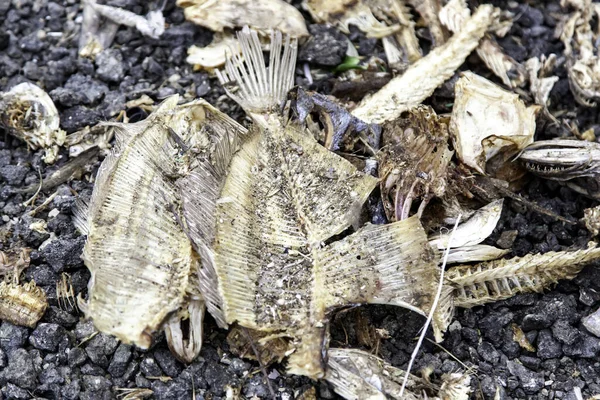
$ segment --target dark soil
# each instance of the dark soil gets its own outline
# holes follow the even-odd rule
[[[207,316],[201,356],[190,365],[183,365],[172,357],[161,334],[150,350],[144,351],[125,345],[102,333],[85,342],[95,330],[71,307],[58,305],[55,286],[64,271],[71,276],[75,294],[85,296],[89,274],[80,258],[84,240],[72,225],[72,207],[77,196],[89,196],[93,186],[90,182],[101,160],[78,178],[41,194],[31,207],[21,205],[31,196],[18,193],[18,189],[38,183],[38,173],[46,177],[69,160],[65,150],[57,164],[48,167],[41,161],[42,151],[28,151],[25,144],[0,131],[0,229],[12,228],[2,239],[1,251],[20,245],[33,248],[30,267],[25,271],[25,280],[33,279],[47,294],[51,305],[36,329],[18,327],[6,322],[0,322],[0,399],[109,399],[117,397],[121,388],[151,388],[156,399],[205,399],[224,398],[229,387],[246,397],[271,398],[258,364],[237,358],[229,353],[225,331],[217,329],[213,320]],[[158,101],[177,92],[188,99],[201,96],[239,120],[244,118],[241,110],[225,97],[219,83],[205,72],[196,72],[184,62],[189,45],[207,45],[213,34],[184,20],[183,12],[169,0],[164,11],[169,28],[158,41],[141,36],[135,29],[121,27],[111,48],[92,61],[77,57],[77,43],[82,14],[78,0],[0,0],[0,90],[4,91],[21,82],[32,81],[48,91],[60,110],[62,128],[69,133],[115,116],[128,102],[145,94]],[[584,398],[600,393],[600,339],[584,330],[579,320],[595,310],[600,299],[600,269],[590,265],[572,282],[562,282],[546,294],[525,294],[484,307],[459,311],[440,348],[426,341],[413,370],[431,368],[433,377],[475,366],[473,399],[574,399],[573,387],[581,387]],[[396,366],[405,368],[424,318],[397,307],[367,306],[340,313],[331,325],[332,346],[358,347],[374,351]],[[488,242],[493,245],[505,231],[518,231],[511,249],[514,255],[582,247],[591,237],[580,225],[566,225],[507,199],[504,215]],[[550,53],[562,54],[563,46],[552,34],[562,12],[558,2],[517,2],[495,1],[496,5],[514,12],[518,16],[509,34],[498,42],[518,61]],[[301,49],[296,83],[328,95],[341,80],[330,69],[342,61],[346,35],[322,26],[310,26],[316,37]],[[580,219],[583,209],[596,204],[555,183],[532,179],[520,194],[567,218]],[[600,134],[600,119],[596,110],[578,107],[570,93],[564,63],[555,69],[560,79],[551,94],[551,111],[563,111],[561,117],[576,121],[581,131],[593,127]],[[338,398],[327,384],[287,375],[282,364],[267,367],[270,383],[280,399],[293,399],[314,385],[319,399]],[[349,36],[363,56],[384,56],[381,44],[355,30]],[[448,112],[452,102],[455,77],[438,90],[429,102],[439,113]],[[106,2],[145,15],[148,6],[142,0],[110,0]],[[538,120],[538,138],[549,138],[567,134],[561,129]],[[461,69],[470,69],[497,82],[474,54]],[[526,351],[513,338],[513,323],[520,327],[536,351]],[[304,62],[322,71],[310,85],[303,70]],[[26,215],[56,191],[56,198],[33,216]],[[138,108],[126,110],[133,121],[146,117],[145,111]],[[42,221],[47,224],[47,234],[33,230],[30,224]],[[373,328],[386,329],[391,338],[378,340]],[[429,46],[427,29],[418,29],[425,48]],[[48,246],[38,249],[50,236],[54,238]]]

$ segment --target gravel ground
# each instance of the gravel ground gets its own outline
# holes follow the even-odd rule
[[[20,245],[33,248],[30,267],[25,271],[25,280],[32,279],[47,292],[51,306],[35,329],[19,327],[4,321],[0,323],[0,399],[111,399],[122,393],[121,388],[150,388],[157,399],[208,399],[224,398],[227,388],[238,388],[244,397],[270,398],[268,387],[257,364],[237,358],[229,352],[225,333],[207,316],[202,355],[190,365],[183,365],[172,357],[161,334],[150,350],[141,351],[95,331],[91,323],[82,320],[74,308],[58,304],[55,287],[63,272],[70,274],[75,294],[85,295],[89,275],[80,258],[84,240],[72,225],[72,207],[77,196],[90,196],[93,184],[89,182],[100,161],[78,178],[40,195],[33,207],[21,205],[30,195],[19,194],[17,189],[37,183],[39,173],[47,177],[69,159],[66,151],[55,166],[44,165],[41,151],[29,152],[24,144],[0,131],[0,224],[1,251]],[[92,61],[76,57],[81,14],[78,0],[0,0],[0,91],[27,80],[38,84],[49,93],[60,111],[61,127],[69,133],[112,117],[125,108],[125,103],[146,94],[157,101],[177,92],[188,98],[201,96],[238,119],[244,119],[239,108],[226,98],[216,80],[203,72],[195,72],[185,61],[187,46],[209,44],[212,33],[185,21],[182,10],[169,0],[164,13],[169,27],[159,40],[146,39],[134,29],[121,27],[112,47]],[[600,269],[591,265],[572,282],[562,282],[547,294],[525,294],[488,306],[459,311],[442,344],[444,350],[426,341],[414,369],[431,368],[433,376],[474,366],[478,372],[473,377],[474,399],[574,399],[573,387],[581,387],[585,397],[600,393],[600,339],[587,332],[579,321],[595,309],[600,299]],[[398,367],[405,367],[424,319],[402,309],[383,306],[369,306],[340,313],[332,324],[332,345],[371,349]],[[581,226],[567,226],[508,201],[502,219],[488,242],[493,245],[504,232],[517,231],[511,252],[517,255],[583,246],[591,237]],[[499,42],[516,61],[551,53],[562,54],[563,46],[553,35],[557,16],[562,14],[558,2],[494,2],[519,16],[510,33]],[[297,83],[326,94],[348,95],[333,72],[325,72],[310,86],[301,68],[305,63],[323,70],[341,63],[346,49],[346,35],[325,26],[313,25],[309,28],[315,38],[301,48]],[[580,218],[584,208],[595,204],[558,184],[532,179],[522,191],[522,195],[565,217]],[[564,67],[559,66],[556,71],[560,79],[551,94],[552,110],[577,121],[581,131],[593,126],[600,134],[598,110],[579,108],[570,93]],[[285,377],[283,365],[272,366],[266,370],[279,399],[293,399],[314,386],[319,399],[337,398],[329,386],[299,377]],[[347,36],[357,45],[360,55],[384,55],[380,44],[356,31]],[[447,112],[457,75],[437,91],[430,103],[440,112]],[[141,14],[147,12],[145,2],[136,0],[111,0],[106,2]],[[538,139],[560,136],[560,129],[538,122]],[[520,327],[533,348],[523,349],[513,338],[515,325]],[[463,67],[490,77],[474,54]],[[32,216],[26,214],[56,191],[53,201]],[[137,108],[126,110],[133,121],[146,117],[145,111]],[[387,329],[391,338],[376,340],[373,328]],[[30,227],[35,222],[45,222],[47,233],[40,233]],[[427,45],[428,31],[419,29],[423,44]]]

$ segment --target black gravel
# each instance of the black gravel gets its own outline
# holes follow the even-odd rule
[[[171,355],[161,334],[146,352],[95,331],[91,323],[80,320],[77,310],[56,300],[56,284],[64,272],[70,276],[76,294],[85,296],[89,273],[80,258],[84,241],[72,225],[72,207],[77,196],[90,197],[94,171],[40,195],[33,206],[22,206],[30,196],[18,193],[18,189],[37,183],[39,173],[47,177],[69,159],[64,149],[56,165],[44,166],[41,151],[29,152],[24,144],[0,131],[0,225],[0,251],[17,246],[32,247],[31,266],[24,272],[24,280],[34,279],[46,292],[51,306],[35,329],[14,326],[6,321],[0,323],[0,399],[114,399],[122,388],[150,388],[157,399],[185,399],[195,393],[197,399],[224,399],[227,389],[239,390],[244,397],[270,398],[269,389],[257,364],[231,355],[224,330],[218,330],[210,316],[206,319],[202,354],[191,365],[183,365]],[[24,80],[36,83],[48,92],[59,109],[62,128],[69,132],[115,117],[129,101],[147,95],[158,101],[176,92],[187,99],[201,96],[239,120],[244,120],[241,110],[228,99],[214,78],[185,64],[186,50],[192,44],[207,45],[213,34],[184,20],[183,12],[169,0],[164,11],[169,28],[159,40],[144,38],[134,29],[121,27],[113,45],[91,61],[76,57],[81,11],[78,0],[0,0],[0,90],[5,91]],[[474,366],[478,372],[472,376],[473,399],[574,399],[573,387],[582,388],[584,398],[600,393],[600,339],[586,331],[579,321],[596,309],[600,300],[600,269],[590,265],[572,282],[562,282],[546,294],[525,294],[487,306],[459,311],[442,344],[444,350],[426,341],[413,369],[431,368],[435,377]],[[374,351],[396,366],[405,367],[424,319],[400,308],[372,305],[342,313],[331,323],[332,345],[364,348]],[[488,243],[511,249],[513,255],[583,247],[591,237],[580,225],[566,225],[508,200],[503,216]],[[332,28],[320,25],[309,25],[314,37],[301,46],[297,83],[327,95],[337,77],[330,69],[343,61],[348,37],[358,48],[360,55],[382,55],[381,44],[355,30],[347,36]],[[558,2],[492,2],[518,16],[509,34],[498,42],[516,60],[563,51],[563,46],[552,34],[562,11]],[[567,218],[577,220],[594,203],[557,184],[533,179],[520,190],[523,196]],[[570,94],[564,64],[559,61],[556,72],[561,79],[551,92],[551,108],[578,122],[581,131],[600,126],[597,110],[580,108]],[[338,398],[327,384],[286,376],[283,365],[267,367],[270,383],[280,399],[293,399],[314,385],[319,399]],[[440,88],[429,102],[440,112],[448,112],[456,77]],[[141,14],[148,12],[146,2],[138,0],[112,0],[107,2]],[[550,138],[566,134],[561,128],[538,121],[538,138]],[[364,327],[385,329],[391,337],[374,342],[364,338]],[[473,54],[464,67],[496,81]],[[302,68],[305,63],[322,71],[310,86]],[[513,339],[515,326],[520,328],[532,347],[523,347]],[[57,191],[56,197],[32,216],[25,215]],[[126,110],[132,121],[146,117],[143,109]],[[32,223],[45,223],[45,232],[32,229]]]

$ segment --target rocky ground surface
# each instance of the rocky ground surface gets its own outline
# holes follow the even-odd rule
[[[46,177],[69,160],[66,151],[55,166],[44,165],[41,151],[29,152],[24,144],[0,131],[0,225],[15,221],[13,229],[1,242],[0,251],[18,244],[33,248],[30,267],[24,273],[26,281],[32,279],[47,292],[51,306],[34,330],[0,322],[0,399],[109,399],[126,394],[125,388],[150,388],[157,399],[224,399],[228,387],[239,388],[245,398],[270,398],[269,389],[257,364],[230,355],[225,331],[217,329],[212,319],[207,316],[202,354],[190,366],[173,359],[161,334],[151,349],[143,351],[121,343],[108,335],[96,334],[91,323],[83,321],[75,308],[59,303],[55,288],[63,273],[70,274],[75,294],[85,296],[89,273],[80,259],[84,238],[77,233],[72,222],[72,207],[77,196],[89,196],[93,186],[89,181],[100,163],[74,180],[41,194],[33,206],[22,205],[30,196],[17,193],[19,188],[38,183],[39,174]],[[131,28],[121,28],[113,45],[93,61],[77,57],[78,30],[82,19],[79,0],[0,0],[0,91],[27,80],[38,84],[48,92],[60,110],[61,125],[68,133],[110,118],[126,108],[125,103],[146,94],[157,101],[177,92],[189,98],[201,96],[241,119],[242,114],[225,96],[217,81],[206,72],[196,72],[185,63],[186,49],[190,44],[205,45],[211,41],[211,33],[184,20],[183,12],[169,0],[164,10],[168,27],[160,40],[147,39]],[[415,370],[430,368],[435,378],[443,373],[473,368],[473,399],[575,399],[573,388],[580,387],[585,397],[600,393],[600,339],[586,331],[579,321],[595,309],[600,301],[600,269],[591,265],[572,282],[563,282],[545,294],[525,294],[488,306],[459,311],[440,348],[426,341],[418,358]],[[405,368],[424,318],[395,307],[369,306],[340,313],[332,323],[332,345],[370,349],[397,366]],[[495,243],[505,231],[517,231],[512,249],[514,256],[583,246],[591,237],[583,227],[566,225],[510,202],[490,242]],[[495,4],[519,15],[510,33],[499,43],[517,61],[552,53],[561,54],[564,46],[552,35],[561,11],[558,2],[499,2]],[[297,83],[327,94],[339,89],[339,77],[330,70],[343,61],[347,37],[336,30],[314,24],[309,28],[316,37],[301,49]],[[559,185],[534,179],[521,191],[524,196],[565,217],[577,219],[592,202]],[[576,119],[582,131],[593,126],[600,134],[600,121],[596,110],[578,107],[569,91],[564,65],[556,68],[560,79],[551,93],[552,109]],[[318,398],[337,399],[329,385],[286,375],[283,365],[268,366],[268,378],[279,399],[293,399],[314,386]],[[379,43],[355,31],[348,35],[363,56],[384,55]],[[447,112],[457,75],[437,91],[431,103],[438,112]],[[107,2],[141,14],[147,13],[146,2],[135,0],[111,0]],[[550,138],[562,134],[560,129],[539,123],[538,138]],[[489,76],[475,55],[462,67]],[[528,350],[514,340],[514,326],[520,327],[531,345]],[[310,86],[302,68],[306,64],[321,71]],[[133,121],[147,115],[139,107],[126,110]],[[57,194],[46,208],[28,214],[53,193]],[[44,222],[47,234],[31,229],[34,222]],[[379,339],[372,328],[386,329],[390,337]],[[421,28],[422,42],[427,45],[427,31]]]

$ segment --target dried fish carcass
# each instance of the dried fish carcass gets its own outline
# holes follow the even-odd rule
[[[35,150],[39,148],[45,149],[44,161],[49,164],[54,162],[58,153],[58,147],[64,143],[67,134],[59,128],[60,122],[58,112],[53,102],[47,93],[36,85],[26,82],[14,86],[10,91],[0,94],[0,115],[1,123],[7,128],[8,132],[25,141],[30,149]]]
[[[534,174],[546,179],[562,182],[571,189],[588,197],[600,200],[600,143],[577,140],[562,139],[561,140],[536,141],[525,149],[520,156],[520,160],[524,162],[525,167]]]
[[[26,248],[16,249],[18,248],[10,249],[5,252],[0,251],[0,276],[3,275],[4,279],[0,284],[0,320],[5,320],[16,325],[25,326],[33,328],[44,314],[48,306],[47,298],[45,293],[41,288],[37,287],[35,282],[31,281],[24,284],[19,284],[19,278],[23,270],[29,266],[31,249]]]
[[[200,286],[210,312],[221,327],[236,323],[248,329],[266,333],[258,345],[265,345],[271,339],[289,341],[288,372],[318,378],[324,376],[324,354],[328,344],[327,327],[330,314],[339,307],[360,303],[380,303],[400,305],[424,314],[430,310],[439,274],[436,252],[429,245],[424,231],[417,217],[382,226],[367,225],[341,240],[332,240],[352,225],[358,212],[377,183],[376,179],[357,170],[352,164],[318,144],[315,139],[299,126],[282,118],[276,107],[285,100],[293,82],[296,51],[296,42],[277,34],[272,38],[269,70],[265,67],[258,35],[246,29],[238,33],[244,57],[233,56],[219,76],[230,96],[238,102],[253,119],[254,125],[245,137],[236,136],[218,141],[211,156],[200,159],[178,183],[182,194],[184,218],[188,233],[201,257]],[[446,326],[445,315],[436,314],[436,326]],[[239,142],[239,150],[230,144]]]
[[[100,167],[89,206],[81,201],[76,213],[76,224],[81,232],[87,235],[83,258],[91,273],[88,301],[80,301],[80,307],[87,317],[91,318],[98,330],[115,336],[125,343],[132,343],[142,348],[148,348],[152,341],[152,334],[165,327],[171,349],[184,361],[190,361],[200,352],[204,304],[199,292],[196,274],[197,258],[186,235],[178,222],[177,213],[179,201],[173,179],[183,162],[183,151],[194,146],[203,146],[195,141],[200,133],[207,104],[200,101],[177,107],[178,96],[167,99],[147,120],[133,124],[113,124],[117,144]],[[189,336],[185,336],[179,324],[189,318]]]
[[[48,304],[45,292],[32,281],[24,284],[19,284],[15,282],[4,281],[0,283],[0,320],[4,320],[16,325],[25,326],[33,328],[44,314],[48,306]]]
[[[447,182],[448,166],[453,154],[448,147],[448,125],[429,107],[423,106],[407,111],[406,115],[383,125],[379,172],[381,179],[380,183],[383,201],[388,220],[394,221],[408,218],[414,201],[421,200],[417,214],[421,217],[426,206],[433,197],[440,197],[445,193]]]
[[[501,156],[505,160],[514,155],[533,142],[533,138],[535,131],[535,118],[540,106],[526,107],[516,94],[507,91],[487,80],[471,72],[465,72],[456,84],[455,89],[455,99],[450,126],[458,158],[465,164],[482,174],[486,174],[486,163],[495,156]]]

